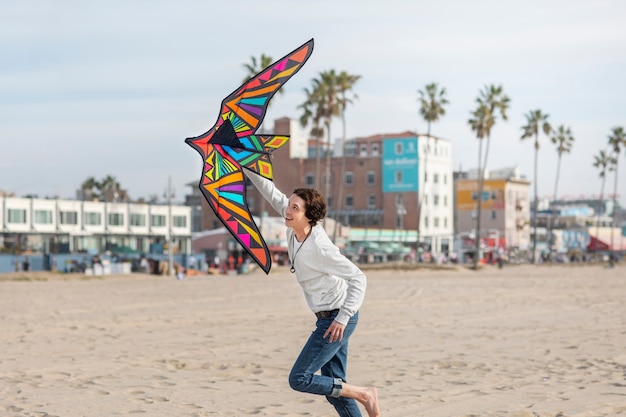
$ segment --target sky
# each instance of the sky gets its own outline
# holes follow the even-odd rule
[[[454,170],[475,168],[478,160],[478,141],[467,123],[480,90],[489,85],[500,85],[511,101],[507,121],[499,119],[492,130],[488,169],[516,166],[532,182],[534,150],[532,141],[520,141],[526,113],[537,108],[548,114],[551,125],[571,127],[575,142],[571,153],[563,155],[558,193],[559,197],[598,196],[602,183],[592,157],[607,146],[612,128],[626,125],[626,2],[619,0],[478,0],[292,1],[122,0],[92,1],[0,0],[0,189],[23,196],[74,198],[81,183],[88,177],[115,176],[133,199],[155,195],[162,198],[171,177],[176,200],[181,202],[201,176],[202,159],[184,140],[202,134],[215,123],[222,99],[240,85],[247,73],[243,65],[263,53],[277,59],[314,37],[314,53],[306,64],[283,88],[284,94],[274,97],[265,119],[266,129],[277,117],[299,118],[305,90],[321,71],[332,69],[362,76],[353,89],[359,98],[346,111],[347,138],[408,131],[426,133],[427,127],[419,114],[418,91],[433,81],[445,88],[449,102],[444,116],[430,128],[432,134],[452,142]],[[556,147],[542,134],[539,155],[539,195],[547,197],[554,194],[557,157]],[[622,150],[618,193],[623,206],[626,202],[626,158]],[[613,173],[606,180],[605,193],[613,193]],[[341,136],[340,121],[332,125],[333,137]]]

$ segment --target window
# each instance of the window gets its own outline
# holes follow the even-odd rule
[[[34,223],[37,224],[51,224],[53,223],[52,212],[51,210],[35,210],[34,213]]]
[[[398,184],[402,183],[403,181],[403,175],[402,171],[396,171],[395,174],[395,183]]]
[[[424,182],[425,184],[428,180],[428,176],[426,171],[424,174]]]
[[[491,213],[491,217],[494,221],[497,217],[497,213],[494,209]]]
[[[434,228],[438,228],[439,226],[439,219],[440,218],[436,217],[434,219]]]
[[[376,206],[376,197],[374,194],[370,194],[368,197],[367,202],[368,208],[375,208]]]
[[[345,175],[345,184],[348,186],[350,186],[354,184],[354,176],[353,172],[346,172]]]
[[[443,183],[446,184],[447,184],[447,176],[445,173],[443,176]]]
[[[374,144],[372,144],[372,156],[379,156],[380,154],[380,148],[378,143]]]
[[[368,155],[367,150],[367,146],[366,144],[362,144],[360,147],[360,156],[363,157],[369,156]]]
[[[164,215],[151,215],[151,218],[150,223],[152,227],[165,227],[166,225],[166,216]]]
[[[144,214],[136,213],[132,213],[131,212],[129,221],[131,226],[146,226],[146,215]]]
[[[447,196],[444,196],[443,204],[445,208],[446,206],[447,208],[447,200],[448,202]]]
[[[447,228],[448,226],[448,221],[447,217],[444,217],[443,220],[443,224],[444,228]]]
[[[428,216],[425,216],[424,219],[424,223],[425,227],[429,227],[429,220]]]
[[[346,143],[345,148],[345,155],[348,157],[352,157],[356,156],[356,143],[352,142],[348,143]]]
[[[85,225],[101,225],[102,223],[102,217],[101,213],[95,212],[85,212],[84,214],[84,218],[83,220]]]
[[[373,171],[368,171],[366,175],[366,181],[367,185],[376,185],[376,173]]]
[[[59,223],[63,225],[77,225],[78,223],[78,213],[75,211],[60,211],[60,216]]]
[[[313,187],[315,184],[315,178],[313,174],[306,174],[305,177],[305,184],[309,187]]]
[[[403,144],[402,142],[399,142],[395,143],[395,149],[394,151],[396,155],[400,155],[404,153],[403,150]]]
[[[186,227],[187,222],[187,218],[186,216],[176,215],[174,217],[173,215],[172,222],[174,227]]]
[[[353,196],[351,195],[346,195],[345,202],[346,209],[347,208],[352,208],[353,206]]]
[[[433,202],[434,206],[438,206],[439,204],[439,195],[434,195]]]
[[[396,206],[405,204],[404,203],[404,198],[403,194],[397,194],[396,197]]]
[[[24,209],[8,209],[8,223],[17,224],[26,224],[26,210]]]
[[[433,176],[433,181],[435,184],[438,183],[439,176],[436,172]]]
[[[424,195],[423,198],[423,204],[424,206],[428,205],[428,195]]]
[[[108,224],[112,226],[123,226],[124,224],[124,217],[123,213],[109,213],[108,218]]]

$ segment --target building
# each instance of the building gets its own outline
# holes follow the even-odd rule
[[[191,194],[185,195],[185,205],[191,208],[191,232],[194,233],[209,229],[209,227],[203,227],[203,215],[204,205],[208,208],[208,204],[205,199],[200,190],[198,180],[185,185],[191,187]]]
[[[336,143],[330,156],[330,174],[326,173],[326,157],[327,147],[323,147],[320,164],[320,180],[316,179],[317,159],[309,138],[304,134],[296,121],[286,118],[275,120],[274,134],[291,136],[287,145],[273,152],[274,180],[279,188],[287,193],[298,187],[316,188],[325,195],[328,207],[327,216],[350,228],[385,230],[395,230],[398,241],[415,246],[415,240],[409,241],[410,231],[418,230],[418,211],[423,212],[419,218],[420,244],[425,250],[437,253],[446,252],[451,248],[453,233],[453,191],[451,145],[448,140],[407,132],[384,134],[350,139],[342,146]],[[262,219],[265,212],[275,215],[253,186],[247,188],[247,200],[252,213]],[[203,225],[215,224],[215,216],[211,210],[205,210]],[[329,189],[325,191],[327,175],[330,179]],[[365,233],[373,239],[376,233]]]
[[[515,167],[491,171],[485,171],[482,200],[480,236],[484,250],[488,254],[502,249],[509,252],[528,249],[530,245],[530,182],[520,176],[519,169]],[[455,232],[466,240],[463,252],[473,257],[476,229],[478,193],[478,182],[475,171],[455,173]]]
[[[538,211],[537,220],[538,227],[542,227],[551,232],[551,244],[548,251],[567,253],[574,250],[592,252],[614,250],[621,251],[626,250],[624,211],[617,200],[610,196],[601,199],[594,196],[589,197],[578,196],[573,198],[562,198],[558,200],[540,200],[537,205],[544,210]],[[569,237],[567,233],[574,233],[574,238]],[[565,233],[565,237],[560,238]]]
[[[4,252],[19,253],[25,251],[49,253],[71,253],[82,252],[97,253],[123,247],[133,251],[145,253],[162,251],[171,233],[177,253],[189,253],[191,248],[191,208],[186,206],[129,203],[125,202],[104,202],[56,199],[24,198],[1,196],[0,201],[0,249]]]

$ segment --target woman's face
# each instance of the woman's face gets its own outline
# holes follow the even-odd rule
[[[286,211],[285,223],[287,227],[303,230],[309,225],[309,220],[305,214],[306,211],[305,202],[302,198],[293,193],[289,199],[289,204]]]

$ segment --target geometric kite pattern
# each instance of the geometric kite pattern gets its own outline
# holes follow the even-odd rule
[[[222,101],[220,114],[214,126],[205,133],[197,137],[189,138],[184,141],[200,153],[203,159],[203,168],[199,188],[217,216],[234,237],[265,272],[269,273],[271,266],[271,258],[266,244],[249,210],[246,200],[246,186],[242,168],[252,171],[268,179],[273,180],[273,170],[270,156],[273,151],[286,143],[289,137],[273,135],[255,134],[265,115],[270,100],[282,85],[290,79],[304,64],[313,51],[313,38],[303,45],[267,67],[242,85]]]

